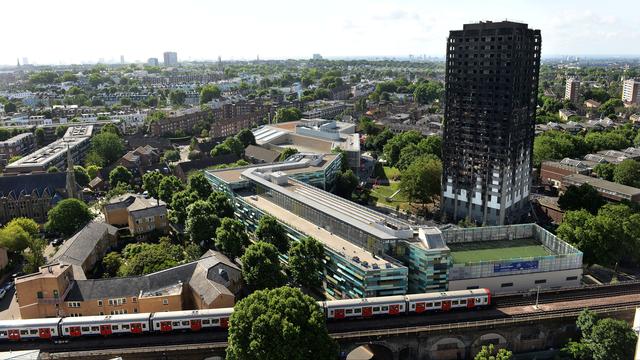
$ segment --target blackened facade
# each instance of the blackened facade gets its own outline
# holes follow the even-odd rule
[[[452,221],[469,218],[481,224],[496,225],[518,222],[529,209],[528,198],[531,181],[531,170],[541,45],[541,31],[530,29],[524,24],[505,21],[496,23],[486,22],[464,25],[463,30],[451,31],[447,43],[445,124],[444,131],[442,210],[447,220]]]

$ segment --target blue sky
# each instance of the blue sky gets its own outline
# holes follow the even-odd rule
[[[0,64],[15,64],[17,58],[27,57],[31,63],[47,64],[93,62],[100,58],[117,60],[123,54],[127,61],[145,60],[150,57],[162,58],[162,51],[176,50],[180,59],[215,59],[220,55],[224,59],[253,59],[259,54],[261,59],[286,58],[308,58],[315,52],[327,57],[370,56],[444,55],[446,38],[449,30],[461,28],[463,23],[507,19],[526,22],[529,26],[543,30],[543,56],[570,54],[582,55],[640,54],[640,29],[637,16],[640,12],[640,0],[620,0],[611,2],[584,0],[480,0],[476,1],[458,0],[442,1],[420,0],[374,1],[352,0],[291,1],[285,0],[222,1],[182,0],[165,1],[117,0],[90,1],[70,0],[20,0],[0,3],[0,31],[1,39]]]

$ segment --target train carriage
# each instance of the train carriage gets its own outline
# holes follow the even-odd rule
[[[222,309],[209,309],[186,311],[178,311],[154,313],[151,318],[151,323],[153,327],[153,331],[166,332],[177,330],[187,330],[198,331],[204,328],[227,328],[229,319],[233,310],[232,308],[226,308]]]
[[[117,334],[140,334],[150,332],[149,323],[150,313],[140,313],[138,314],[108,315],[96,316],[68,317],[61,320],[60,327],[62,332],[60,336],[75,337],[93,335],[98,335],[107,336]]]
[[[350,318],[367,317],[383,315],[391,315],[404,314],[406,305],[405,296],[400,295],[396,296],[389,296],[372,298],[352,299],[325,301],[325,314],[328,319],[337,319]]]
[[[487,289],[475,289],[473,290],[466,290],[452,291],[437,293],[429,293],[406,295],[408,310],[411,313],[421,313],[427,311],[448,311],[454,309],[473,308],[490,305],[490,291]]]
[[[58,331],[58,325],[62,318],[43,318],[41,319],[9,320],[5,321],[0,321],[0,340],[9,340],[16,341],[34,339],[50,339],[59,336]]]

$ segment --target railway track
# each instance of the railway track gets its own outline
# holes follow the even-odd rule
[[[569,301],[589,299],[605,296],[609,297],[627,295],[640,294],[640,281],[634,281],[632,282],[626,282],[613,285],[590,286],[563,290],[548,290],[540,291],[538,304],[545,304],[564,301]],[[496,296],[492,297],[492,302],[496,308],[502,308],[518,306],[534,305],[536,301],[536,291],[527,293],[514,295]]]

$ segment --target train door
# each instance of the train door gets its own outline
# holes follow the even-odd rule
[[[8,339],[11,340],[20,340],[20,334],[19,330],[15,330],[16,329],[12,330],[8,330]]]
[[[446,301],[442,301],[442,310],[445,311],[449,311],[451,308],[451,301],[449,300],[444,300]]]
[[[81,336],[81,328],[78,326],[71,326],[73,327],[69,327],[70,336],[75,337]]]
[[[110,325],[100,325],[100,334],[104,336],[111,335],[112,333],[112,329]]]
[[[475,298],[471,298],[467,299],[467,308],[474,308],[475,306]]]
[[[341,319],[345,318],[345,310],[343,309],[335,309],[334,312],[334,318],[337,319]]]
[[[195,320],[190,320],[190,327],[192,331],[199,331],[202,327],[201,320],[199,319],[193,319]]]
[[[416,313],[421,313],[425,311],[426,309],[425,303],[423,302],[418,302],[420,303],[416,303],[416,310],[415,308]]]
[[[43,339],[50,339],[51,337],[51,330],[48,328],[40,328],[39,331],[39,337]]]
[[[142,324],[138,323],[131,323],[130,325],[131,333],[137,334],[142,333]]]
[[[171,331],[172,329],[171,321],[162,321],[160,326],[160,330],[164,332]]]
[[[220,326],[223,328],[228,328],[228,320],[230,319],[226,318],[221,318],[220,321]]]
[[[363,307],[362,309],[362,313],[363,317],[369,317],[373,315],[372,311],[372,307]]]
[[[389,314],[391,315],[395,315],[400,313],[400,305],[396,304],[389,306]]]

